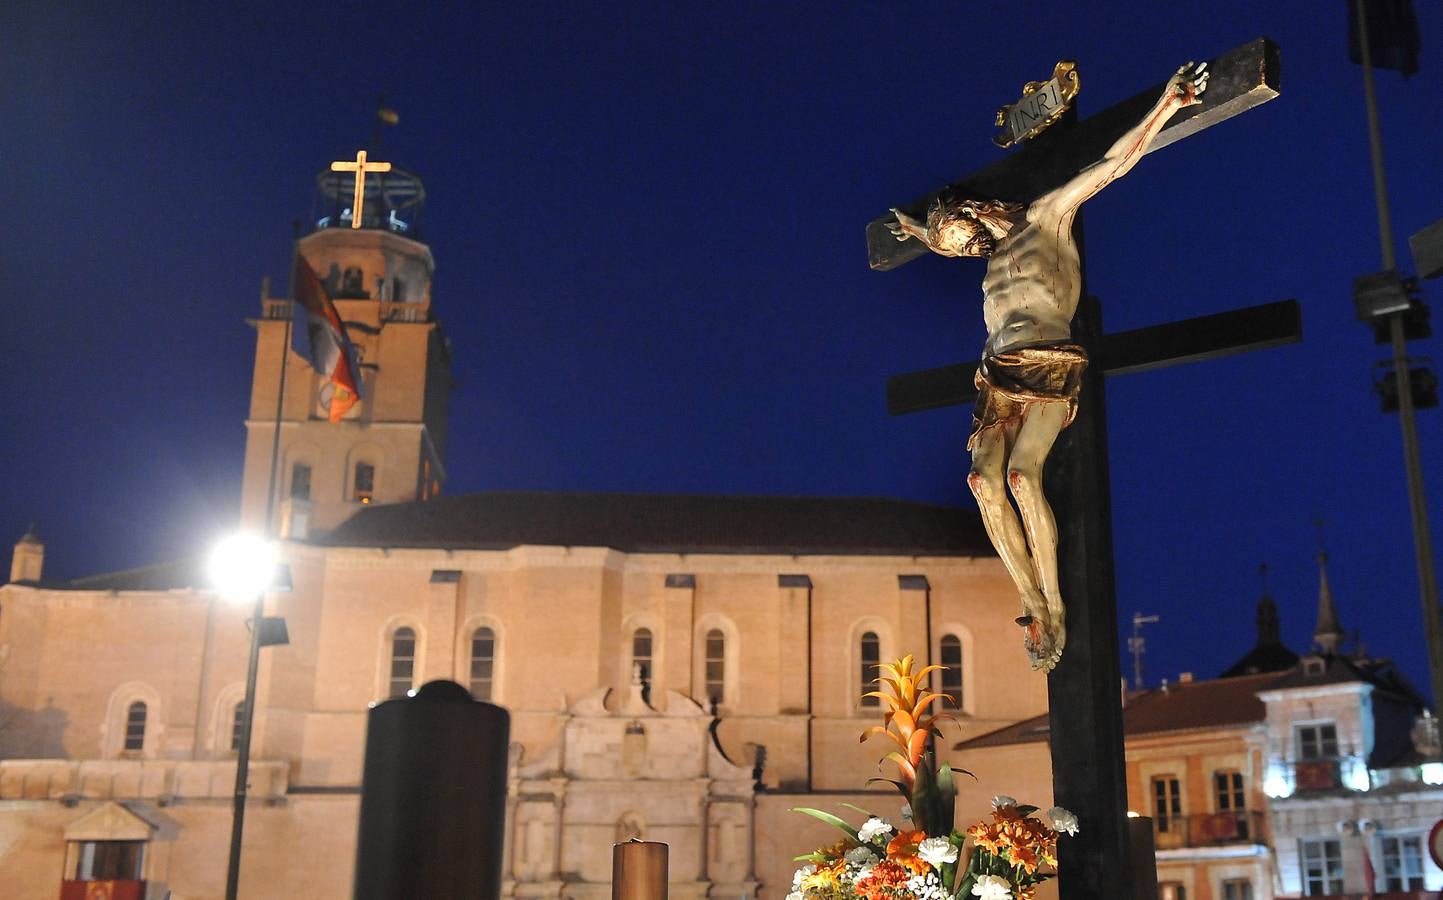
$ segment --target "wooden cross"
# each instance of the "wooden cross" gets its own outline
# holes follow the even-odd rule
[[[1045,479],[1058,525],[1062,593],[1068,600],[1068,644],[1059,664],[1048,676],[1050,735],[1055,803],[1075,812],[1082,824],[1079,835],[1065,838],[1058,857],[1062,900],[1129,900],[1132,896],[1121,700],[1122,670],[1118,644],[1103,381],[1105,374],[1144,370],[1297,341],[1301,338],[1298,305],[1289,301],[1113,335],[1102,335],[1099,303],[1084,290],[1072,328],[1072,341],[1084,345],[1093,361],[1084,376],[1079,414],[1049,457]],[[901,209],[920,218],[941,193],[1027,202],[1057,187],[1097,159],[1155,103],[1163,88],[1159,84],[1078,124],[1074,115],[1022,150]],[[1275,97],[1279,89],[1279,52],[1269,40],[1258,39],[1207,63],[1211,78],[1201,104],[1180,111],[1152,143],[1149,153]],[[971,400],[974,363],[895,377],[888,382],[888,409],[895,414],[942,407]],[[867,233],[871,267],[890,270],[928,252],[917,239],[899,243],[888,226],[891,215],[870,222]]]
[[[355,180],[352,211],[352,229],[362,228],[362,211],[364,200],[364,179],[367,172],[385,173],[391,170],[391,162],[367,162],[366,150],[359,150],[355,161],[336,161],[331,164],[331,172],[355,172]]]

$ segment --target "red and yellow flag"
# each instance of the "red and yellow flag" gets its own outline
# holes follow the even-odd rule
[[[333,389],[328,411],[330,423],[338,422],[361,398],[359,367],[356,353],[338,313],[321,280],[299,252],[296,259],[293,306],[293,348],[306,359],[317,372],[330,379]]]

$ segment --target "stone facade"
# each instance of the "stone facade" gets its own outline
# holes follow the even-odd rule
[[[710,890],[710,896],[767,896],[790,879],[793,856],[828,838],[824,826],[787,811],[793,806],[853,802],[896,815],[897,797],[860,791],[883,750],[856,740],[877,712],[861,706],[861,636],[876,634],[882,659],[918,649],[954,636],[963,648],[961,736],[978,735],[1045,709],[1045,680],[1030,672],[1012,619],[1014,598],[1001,563],[984,558],[627,553],[600,547],[525,546],[489,551],[320,546],[291,542],[284,547],[294,589],[268,597],[266,613],[286,618],[291,643],[262,651],[253,760],[255,771],[243,866],[245,895],[349,896],[367,705],[392,692],[394,637],[404,627],[415,635],[410,684],[446,677],[470,686],[473,638],[481,627],[494,634],[491,698],[511,710],[518,757],[513,772],[512,887],[517,896],[595,897],[609,864],[610,845],[627,823],[671,843],[678,892]],[[188,900],[221,896],[228,829],[234,710],[242,695],[246,640],[244,613],[199,590],[90,591],[12,584],[0,588],[0,830],[0,866],[28,887],[18,896],[53,897],[66,851],[65,826],[106,802],[119,801],[157,827],[146,876]],[[599,696],[629,697],[636,632],[651,632],[649,691],[658,709],[601,705]],[[704,693],[706,637],[717,630],[726,637],[716,718]],[[1015,780],[965,782],[960,816],[980,815],[992,793],[1016,789]],[[125,749],[127,713],[136,701],[146,703],[145,730],[138,749]],[[751,774],[765,747],[758,784]]]

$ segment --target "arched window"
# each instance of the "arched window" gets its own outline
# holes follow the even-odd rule
[[[647,628],[637,628],[633,633],[632,660],[633,673],[639,671],[640,678],[643,683],[649,683],[652,679],[653,647],[652,632]]]
[[[490,627],[482,627],[473,632],[471,643],[470,672],[470,693],[478,700],[491,700],[494,689],[495,657],[495,632]]]
[[[311,492],[311,467],[307,464],[298,462],[293,464],[290,489],[290,497],[297,500],[309,500]]]
[[[144,751],[147,711],[147,705],[142,701],[136,700],[129,705],[127,713],[123,743],[122,747],[124,751]]]
[[[946,668],[940,674],[940,693],[951,697],[954,709],[961,710],[963,706],[963,659],[962,642],[957,635],[947,634],[942,637],[940,643],[940,664]]]
[[[864,693],[877,689],[876,680],[879,674],[880,656],[880,641],[876,632],[868,631],[862,634],[860,640],[860,683]],[[879,697],[863,696],[859,699],[861,707],[876,707],[880,705]]]
[[[242,740],[245,707],[244,700],[235,704],[233,712],[230,741],[230,750],[238,753]]]
[[[388,696],[393,697],[403,696],[414,687],[414,676],[416,656],[416,635],[413,629],[406,627],[400,627],[393,632],[391,642],[391,659]]]
[[[705,645],[705,695],[713,706],[725,702],[725,663],[726,641],[723,631],[715,628],[707,631]]]

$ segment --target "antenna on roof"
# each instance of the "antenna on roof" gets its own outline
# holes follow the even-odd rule
[[[1133,627],[1133,634],[1128,640],[1128,650],[1133,655],[1134,678],[1134,690],[1141,691],[1143,683],[1143,655],[1145,651],[1145,640],[1142,635],[1142,625],[1156,623],[1160,621],[1159,615],[1151,615],[1145,616],[1139,612],[1135,612],[1132,619]]]

